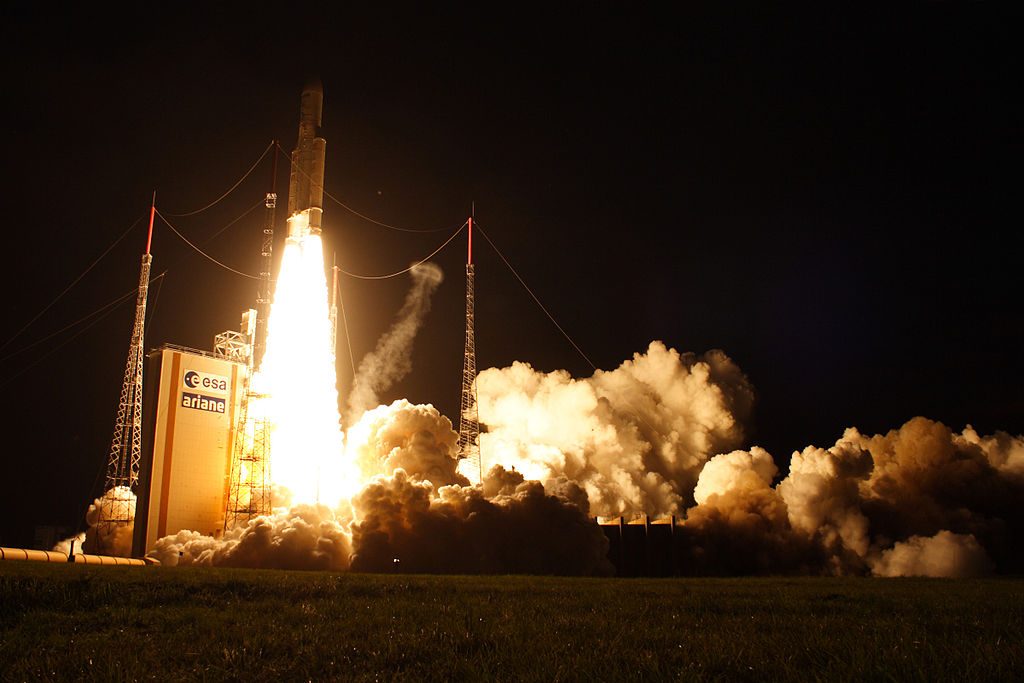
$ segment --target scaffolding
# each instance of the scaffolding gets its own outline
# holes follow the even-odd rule
[[[266,396],[253,389],[254,354],[258,315],[257,311],[250,309],[242,317],[242,332],[227,331],[215,337],[215,352],[223,357],[245,363],[245,369],[237,422],[233,427],[233,444],[224,521],[224,532],[246,524],[253,518],[270,513],[272,508],[270,469],[269,426],[266,417],[260,414],[259,405]]]
[[[475,270],[472,261],[472,216],[468,221],[468,244],[466,274],[466,310],[464,358],[461,391],[458,449],[459,457],[468,460],[471,466],[470,471],[476,474],[478,482],[482,481],[482,463],[479,442],[480,431],[476,385],[477,369],[475,347]]]

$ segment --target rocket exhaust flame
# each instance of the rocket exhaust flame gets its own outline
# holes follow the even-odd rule
[[[256,415],[268,418],[271,430],[271,472],[274,483],[289,490],[292,503],[323,503],[333,506],[359,488],[359,476],[356,467],[344,458],[333,352],[330,348],[329,307],[321,236],[307,233],[302,237],[290,237],[286,243],[269,322],[266,354],[252,381],[256,392],[267,397],[255,401],[251,408]]]

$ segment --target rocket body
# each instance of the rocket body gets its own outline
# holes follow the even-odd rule
[[[288,206],[288,238],[300,238],[306,235],[320,233],[323,208],[323,189],[326,141],[317,135],[322,116],[323,89],[318,79],[307,84],[301,95],[300,118],[297,143],[291,157],[291,167]]]

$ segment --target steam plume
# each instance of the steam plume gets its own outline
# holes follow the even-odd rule
[[[410,270],[413,283],[391,329],[379,339],[374,350],[362,359],[356,372],[348,402],[347,420],[352,423],[366,410],[378,404],[378,394],[406,376],[412,367],[411,356],[412,346],[417,332],[430,308],[432,295],[443,279],[443,271],[434,263],[422,263]]]

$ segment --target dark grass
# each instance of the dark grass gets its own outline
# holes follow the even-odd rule
[[[1024,580],[978,580],[773,578],[759,579],[587,579],[532,577],[397,576],[218,569],[123,568],[0,562],[0,676],[3,680],[136,679],[215,680],[779,680],[1019,680],[1024,673]]]

